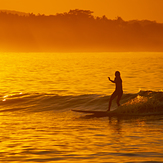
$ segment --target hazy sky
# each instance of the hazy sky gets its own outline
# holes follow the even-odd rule
[[[108,18],[113,19],[117,17],[118,16],[122,17],[125,20],[131,20],[136,19],[143,20],[141,19],[155,20],[158,22],[163,23],[163,0],[0,0],[0,9],[4,10],[15,10],[30,13],[34,12],[32,13],[38,14],[38,13],[47,15],[52,14],[67,12],[71,9],[88,9],[92,11],[94,11],[94,15],[97,16],[101,16],[106,15]]]

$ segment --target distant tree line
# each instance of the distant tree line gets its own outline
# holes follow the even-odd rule
[[[4,12],[0,12],[0,51],[51,51],[56,52],[61,51],[65,52],[88,51],[155,51],[163,51],[163,24],[154,21],[144,20],[138,20],[124,21],[120,16],[113,20],[108,19],[105,15],[101,17],[97,17],[93,16],[93,12],[89,10],[83,10],[75,9],[68,12],[58,14],[54,15],[46,15],[40,14],[36,15],[32,13],[26,15],[22,15]]]

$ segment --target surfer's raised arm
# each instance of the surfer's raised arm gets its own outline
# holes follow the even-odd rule
[[[110,79],[110,77],[107,78],[112,82],[115,83],[115,79],[114,81]]]

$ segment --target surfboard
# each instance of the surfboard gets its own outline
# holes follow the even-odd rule
[[[163,115],[163,112],[153,112],[149,113],[151,112],[147,113],[127,113],[117,112],[117,110],[109,111],[98,111],[86,110],[82,110],[72,109],[71,111],[83,113],[90,114],[98,117],[113,116],[119,116],[117,117],[122,116],[133,116],[131,117],[136,116],[144,116],[159,115]]]
[[[101,114],[105,113],[105,114],[109,112],[105,111],[98,111],[84,110],[79,110],[73,109],[71,110],[75,112],[88,113],[97,114]]]
[[[86,110],[81,110],[73,109],[70,111],[84,113],[85,114],[89,114],[93,116],[94,117],[103,117],[114,116],[118,116],[116,112],[114,111],[100,111]]]

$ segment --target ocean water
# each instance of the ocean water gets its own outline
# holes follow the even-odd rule
[[[0,162],[23,163],[58,162],[62,163],[81,162],[92,163],[96,162],[103,163],[159,163],[163,162],[163,77],[163,53],[149,52],[131,52],[126,53],[121,53],[0,53],[0,125],[1,129],[0,136]],[[114,74],[117,70],[121,72],[121,76],[123,81],[124,94],[121,100],[122,107],[119,108],[125,113],[131,113],[138,116],[106,117],[98,117],[72,112],[71,109],[95,110],[107,110],[109,98],[115,87],[113,83],[109,82],[108,76],[114,80]],[[111,111],[117,108],[114,100]]]

